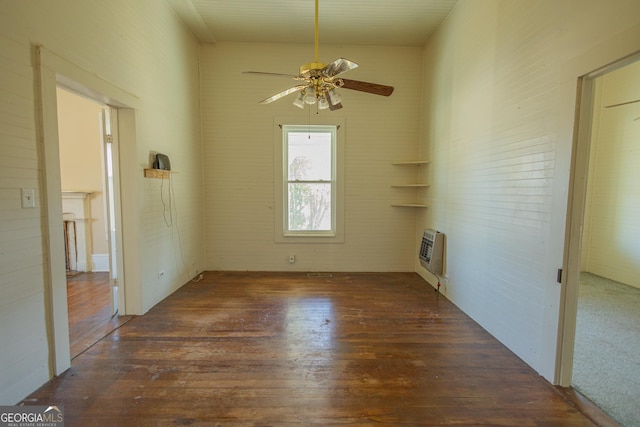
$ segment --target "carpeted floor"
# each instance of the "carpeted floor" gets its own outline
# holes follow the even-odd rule
[[[582,272],[580,279],[579,296],[572,385],[577,390],[594,402],[605,412],[624,427],[640,427],[640,348],[640,289],[587,273]]]

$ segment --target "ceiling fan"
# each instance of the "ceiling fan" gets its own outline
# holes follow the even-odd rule
[[[310,105],[317,104],[318,109],[325,109],[336,110],[342,108],[342,98],[336,89],[343,88],[384,96],[390,96],[395,88],[389,86],[337,77],[345,72],[358,67],[356,63],[344,58],[339,58],[328,64],[320,63],[318,59],[318,0],[315,0],[315,61],[300,66],[299,75],[296,75],[254,71],[244,71],[245,74],[261,75],[292,78],[300,83],[261,101],[260,104],[267,104],[298,91],[298,95],[292,104],[303,109],[306,103]]]

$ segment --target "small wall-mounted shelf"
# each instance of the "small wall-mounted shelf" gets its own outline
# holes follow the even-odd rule
[[[419,200],[418,189],[429,187],[429,184],[423,183],[410,183],[406,184],[392,184],[391,187],[394,188],[412,188],[416,189],[413,199]],[[430,164],[430,160],[411,160],[407,161],[398,161],[392,162],[392,165],[397,166],[418,166]],[[415,202],[402,202],[392,203],[391,206],[398,207],[427,208],[427,206],[417,201]]]
[[[170,176],[171,171],[159,169],[144,169],[144,177],[149,178],[163,178],[161,179],[169,178]]]
[[[419,165],[432,163],[428,160],[415,160],[413,161],[401,161],[393,162],[392,165]]]
[[[422,208],[427,208],[428,206],[423,204],[413,203],[392,203],[391,206],[396,207],[403,207]]]

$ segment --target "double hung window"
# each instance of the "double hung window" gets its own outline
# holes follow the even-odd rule
[[[336,236],[336,207],[337,203],[336,166],[336,141],[337,127],[329,125],[283,125],[283,175],[284,229],[284,236]]]

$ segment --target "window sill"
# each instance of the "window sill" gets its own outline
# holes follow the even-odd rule
[[[344,235],[334,233],[328,234],[297,233],[295,234],[288,234],[276,236],[276,243],[332,243],[336,244],[340,243],[344,243]]]

